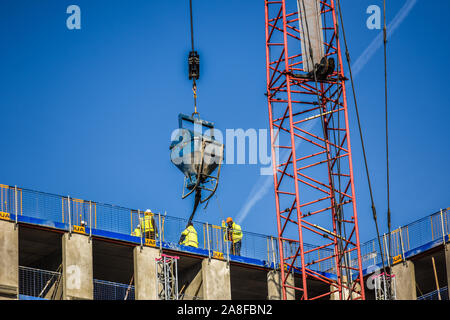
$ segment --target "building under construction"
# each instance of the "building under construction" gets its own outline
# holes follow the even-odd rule
[[[210,300],[247,299],[255,300],[282,299],[278,243],[275,237],[243,231],[244,240],[240,256],[234,255],[229,244],[223,239],[223,229],[219,226],[193,221],[198,232],[199,248],[178,245],[179,236],[186,224],[187,220],[154,213],[158,232],[153,239],[133,236],[133,232],[143,212],[121,207],[14,187],[1,185],[0,228],[1,242],[0,294],[3,299],[37,299],[156,300],[160,299],[179,300],[206,299]],[[444,209],[391,232],[392,245],[390,255],[387,244],[388,234],[382,235],[383,252],[379,252],[377,238],[361,244],[362,264],[366,299],[383,299],[383,285],[382,254],[392,273],[395,298],[400,300],[433,299],[448,300],[448,283],[450,279],[450,210]],[[318,262],[314,272],[331,281],[329,286],[312,278],[307,281],[308,289],[320,299],[340,299],[332,284],[336,277],[336,269],[332,258],[334,251],[305,243],[305,250],[315,253],[306,255],[306,263]],[[294,288],[302,279],[300,272],[294,271],[289,277],[288,284]],[[295,289],[287,289],[287,299],[299,299],[300,295]],[[285,252],[295,252],[295,243],[286,243]],[[350,255],[349,259],[353,266],[357,261],[355,255]],[[358,276],[352,273],[352,281]]]
[[[170,159],[184,177],[182,198],[194,197],[194,207],[189,217],[183,218],[26,189],[20,186],[0,185],[0,295],[1,299],[93,300],[386,300],[449,299],[448,284],[450,277],[450,213],[447,208],[431,214],[424,212],[424,218],[391,231],[389,195],[389,160],[387,155],[388,231],[367,242],[361,243],[355,194],[355,187],[350,128],[358,125],[371,197],[374,222],[379,231],[359,116],[345,28],[339,0],[261,0],[265,7],[266,92],[270,134],[275,205],[276,237],[242,231],[243,245],[237,252],[226,226],[196,221],[195,214],[198,206],[208,201],[215,193],[219,185],[220,173],[224,155],[224,144],[217,139],[213,123],[200,118],[197,106],[197,86],[200,75],[200,57],[195,49],[192,7],[190,0],[192,48],[188,58],[189,74],[194,95],[194,112],[191,116],[180,114],[178,135],[170,144]],[[196,246],[186,245],[179,236],[191,223],[196,232]],[[349,122],[349,90],[351,86],[358,123]],[[286,160],[275,158],[281,150],[288,155]],[[386,125],[387,129],[388,92],[386,84]],[[388,132],[386,128],[386,150],[388,155]],[[146,223],[147,218],[152,220],[150,231]],[[208,129],[209,134],[203,133],[198,127]],[[385,22],[384,43],[386,49],[386,26]]]

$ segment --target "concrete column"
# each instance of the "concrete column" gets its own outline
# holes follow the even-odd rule
[[[445,258],[446,264],[447,282],[447,286],[450,290],[450,244],[450,243],[449,243],[445,245]],[[449,289],[448,291],[449,297],[449,301],[450,299],[450,291]]]
[[[359,282],[355,284],[354,282],[348,285],[346,284],[346,280],[347,278],[345,275],[343,278],[343,285],[348,286],[346,287],[351,286],[351,288],[354,284],[354,290],[359,292],[361,290],[361,286]],[[343,287],[342,293],[343,292],[342,297],[343,295],[342,300],[349,300],[350,294],[350,289],[344,288]],[[330,300],[340,300],[340,297],[339,292],[335,292],[330,295]],[[361,297],[360,294],[356,293],[357,292],[352,292],[352,299],[356,299]],[[329,288],[333,291],[337,289],[337,286],[332,286]]]
[[[15,224],[12,222],[4,220],[0,220],[0,300],[18,299],[19,283],[18,277],[19,270],[18,266],[19,262],[18,233],[18,228],[15,230]]]
[[[188,287],[184,290],[184,296],[183,300],[191,300],[196,299],[203,300],[203,287],[202,276],[202,272],[200,269],[190,283],[186,286]]]
[[[72,300],[85,299],[89,300],[93,299],[93,268],[92,243],[86,235],[74,233],[71,234],[65,233],[62,238],[62,254],[63,266],[62,270],[63,286],[63,300]]]
[[[228,262],[214,259],[204,259],[202,262],[202,270],[203,296],[205,300],[231,300],[231,288],[230,273],[230,269],[227,265]]]
[[[138,246],[133,249],[134,265],[134,272],[135,294],[135,300],[157,300],[156,277],[156,270],[155,259],[160,256],[159,249],[154,248],[150,247],[142,247]]]
[[[413,262],[409,261],[405,261],[407,262],[395,264],[392,268],[392,274],[394,274],[396,278],[396,292],[397,300],[417,300],[416,286],[415,275],[415,270]]]
[[[281,278],[281,272],[273,270],[268,272],[267,274],[268,296],[268,300],[282,300],[283,296],[282,297]],[[286,291],[287,300],[295,300],[295,289],[289,288]],[[294,278],[292,274],[290,274],[287,281],[288,285],[294,286]]]

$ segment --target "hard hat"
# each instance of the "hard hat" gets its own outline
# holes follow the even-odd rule
[[[148,208],[145,212],[146,215],[151,214],[152,214],[152,211],[149,209]]]
[[[233,221],[231,217],[228,217],[226,220],[227,224],[228,223]]]

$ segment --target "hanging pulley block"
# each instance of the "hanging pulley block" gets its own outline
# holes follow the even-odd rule
[[[189,72],[189,80],[195,79],[196,80],[200,79],[199,78],[200,72],[200,59],[198,53],[195,51],[191,51],[189,54],[188,60]]]

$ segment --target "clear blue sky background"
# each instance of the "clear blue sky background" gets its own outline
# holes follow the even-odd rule
[[[0,183],[139,209],[150,208],[173,216],[188,217],[194,199],[181,200],[182,175],[171,163],[169,157],[170,134],[177,126],[177,117],[180,112],[189,114],[193,112],[191,85],[187,78],[186,56],[190,50],[188,0],[160,1],[137,0],[131,1],[82,0],[60,1],[6,0],[0,2],[0,116],[1,138]],[[429,1],[419,0],[409,15],[394,33],[389,43],[391,182],[392,217],[394,228],[449,206],[449,131],[447,125],[450,114],[448,88],[449,61],[448,23],[450,2],[443,0]],[[195,0],[196,46],[201,55],[201,79],[199,83],[199,111],[203,117],[214,122],[218,128],[265,129],[269,125],[265,92],[265,55],[264,4],[262,0]],[[381,230],[386,231],[383,56],[380,48],[356,78],[359,101]],[[218,223],[227,216],[236,216],[244,207],[260,178],[258,165],[228,165],[223,168],[217,199],[213,199],[206,210],[199,210],[196,220]],[[381,30],[366,29],[366,8],[372,4],[383,5],[381,0],[342,0],[351,54],[355,61]],[[362,241],[373,238],[375,234],[355,117],[351,106],[351,124],[356,188]],[[242,225],[244,230],[276,235],[274,195],[271,188],[252,208]],[[66,7],[72,4],[81,6],[82,29],[73,31],[66,29]],[[388,22],[396,15],[406,1],[390,1]]]

